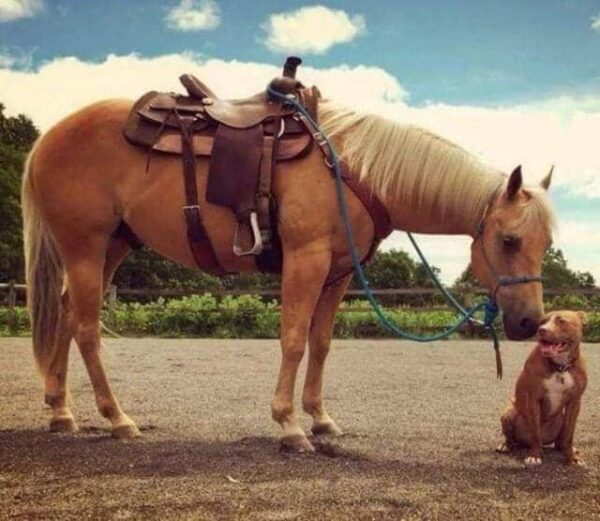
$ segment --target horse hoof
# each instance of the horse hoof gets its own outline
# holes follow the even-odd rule
[[[328,423],[314,424],[311,430],[314,436],[334,436],[338,437],[343,435],[343,432],[339,429],[335,423],[331,422],[326,422]]]
[[[135,424],[123,424],[113,428],[111,434],[113,438],[120,439],[132,439],[140,436],[141,434],[139,430]]]
[[[315,449],[306,436],[302,435],[292,435],[281,438],[281,451],[302,453],[309,452],[315,452]]]
[[[67,433],[76,433],[79,429],[73,417],[66,416],[64,417],[60,417],[52,418],[49,425],[49,430],[56,433],[60,432]]]

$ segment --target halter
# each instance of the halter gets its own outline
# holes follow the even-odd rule
[[[500,289],[507,286],[535,282],[543,283],[543,276],[522,275],[511,277],[500,275],[492,263],[490,259],[483,240],[482,239],[485,226],[485,220],[489,211],[490,203],[488,203],[485,208],[483,215],[478,225],[476,233],[474,237],[474,242],[479,242],[485,263],[494,280],[495,284],[490,291],[489,296],[490,302],[487,304],[492,308],[498,308],[497,301],[497,294]],[[492,197],[495,199],[496,194]]]

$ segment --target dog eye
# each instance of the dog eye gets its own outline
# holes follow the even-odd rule
[[[565,323],[565,319],[564,318],[560,316],[556,316],[556,319],[555,319],[558,324],[563,324]]]
[[[521,244],[521,240],[518,236],[508,235],[507,236],[503,236],[502,240],[502,244],[503,250],[507,253],[513,253],[517,252],[520,248]]]

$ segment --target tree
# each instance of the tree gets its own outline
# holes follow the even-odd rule
[[[20,189],[23,170],[27,153],[39,135],[38,131],[30,119],[22,115],[15,117],[5,117],[4,112],[4,105],[0,104],[0,281],[5,282],[11,280],[23,280],[22,226],[20,204]]]
[[[551,247],[545,254],[542,264],[542,275],[545,280],[545,287],[552,288],[595,288],[595,281],[593,275],[588,272],[580,272],[570,269],[561,249]]]
[[[588,272],[578,272],[570,269],[563,253],[560,249],[552,247],[545,253],[542,263],[542,275],[544,279],[544,286],[547,288],[581,288],[586,289],[595,287],[595,280],[592,274]],[[455,283],[455,286],[469,286],[474,287],[480,284],[474,279],[470,263]]]
[[[419,287],[428,287],[433,285],[424,265],[422,263],[414,261],[405,251],[393,249],[385,252],[377,252],[369,263],[364,268],[365,274],[372,288],[396,288]],[[355,278],[352,284],[354,287],[361,287]],[[435,274],[439,274],[440,270],[436,267],[431,267]]]
[[[123,263],[116,272],[113,283],[121,288],[184,289],[201,293],[232,289],[261,289],[278,287],[278,277],[257,273],[251,273],[218,277],[182,266],[164,258],[145,247],[132,253]]]

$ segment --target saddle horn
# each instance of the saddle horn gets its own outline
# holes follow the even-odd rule
[[[302,59],[295,56],[291,56],[287,58],[283,68],[283,76],[290,78],[295,79],[298,66],[302,63]]]
[[[297,89],[304,87],[295,77],[298,66],[303,62],[299,57],[292,56],[287,58],[283,68],[283,76],[273,79],[269,85],[269,88],[287,96],[294,96]]]

